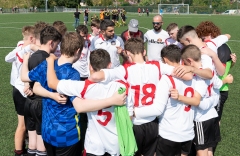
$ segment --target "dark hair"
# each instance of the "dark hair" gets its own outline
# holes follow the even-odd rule
[[[201,53],[200,49],[196,46],[191,44],[192,45],[188,45],[184,47],[181,51],[182,55],[181,58],[184,60],[188,58],[190,58],[197,62],[201,60]]]
[[[50,25],[42,21],[40,21],[38,22],[34,25],[34,34],[36,39],[40,39],[40,32],[46,27]]]
[[[56,21],[53,23],[53,27],[57,29],[59,32],[60,33],[63,35],[67,32],[67,28],[65,24],[63,23],[65,22],[60,21]]]
[[[100,20],[98,19],[93,19],[91,22],[91,26],[99,28],[100,26]]]
[[[170,32],[170,31],[179,26],[175,23],[171,23],[167,26],[166,30],[169,34]]]
[[[115,25],[116,24],[112,21],[107,19],[105,19],[101,21],[100,26],[100,30],[105,30],[103,31],[107,30],[107,27],[114,27]]]
[[[177,34],[177,39],[179,42],[181,38],[182,39],[183,36],[187,33],[191,31],[195,31],[194,27],[189,25],[185,25],[187,26],[182,26],[179,30]]]
[[[88,34],[88,30],[87,26],[83,25],[79,25],[76,29],[76,31],[78,34],[83,33],[84,34]]]
[[[176,45],[172,44],[172,45],[167,46],[162,49],[161,52],[161,56],[162,58],[166,58],[170,61],[174,63],[179,63],[181,58],[181,49]]]
[[[75,53],[79,48],[81,53],[82,52],[83,46],[85,42],[83,38],[84,37],[82,37],[76,32],[69,32],[67,33],[63,36],[62,41],[60,46],[61,50],[61,54],[64,54],[70,57],[74,56]]]
[[[111,61],[109,53],[106,50],[102,49],[97,49],[93,51],[90,54],[90,63],[94,71],[98,71],[102,69],[107,68],[107,67]]]
[[[131,38],[127,40],[124,45],[124,49],[131,52],[132,54],[136,54],[143,53],[144,51],[144,43],[142,39],[140,38]]]
[[[217,36],[221,35],[221,31],[220,31],[219,27],[216,26],[213,22],[209,21],[205,21],[201,22],[196,28],[196,31],[197,35],[201,38],[206,36],[210,36],[208,35],[211,34],[212,38],[216,38]]]
[[[45,44],[49,41],[51,40],[55,42],[56,41],[61,41],[62,37],[62,35],[52,26],[48,26],[44,28],[40,33],[40,42],[41,44]]]

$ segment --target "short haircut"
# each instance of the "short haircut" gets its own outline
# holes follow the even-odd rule
[[[109,53],[106,50],[102,49],[97,49],[93,51],[90,54],[90,63],[94,71],[98,71],[102,69],[107,68],[107,67],[111,61]]]
[[[101,21],[100,26],[100,30],[102,30],[106,31],[107,29],[107,27],[114,27],[115,25],[115,23],[111,20],[105,19]]]
[[[62,37],[62,35],[52,26],[48,26],[44,28],[40,33],[40,42],[41,44],[45,44],[49,41],[51,40],[55,42],[57,41],[61,41]]]
[[[63,23],[65,22],[60,21],[56,21],[53,23],[53,27],[57,29],[59,33],[61,33],[63,35],[67,32],[67,28],[65,24]]]
[[[179,26],[175,23],[171,23],[167,26],[166,30],[169,34],[170,32],[170,31]]]
[[[176,45],[172,44],[172,45],[167,46],[162,49],[161,52],[161,56],[162,58],[166,58],[170,61],[174,63],[179,63],[181,58],[181,49]]]
[[[84,34],[88,34],[88,30],[87,26],[83,25],[79,25],[76,29],[76,31],[78,34],[83,33]]]
[[[201,22],[196,28],[196,31],[197,35],[201,38],[207,36],[209,36],[210,33],[212,37],[215,38],[220,35],[221,35],[221,31],[220,31],[219,27],[216,26],[213,22],[209,21],[205,21]]]
[[[62,41],[60,46],[61,50],[61,54],[63,54],[70,57],[74,56],[75,53],[79,48],[81,53],[82,52],[83,46],[85,42],[83,38],[84,37],[82,37],[76,32],[68,32],[62,37]]]
[[[24,38],[30,36],[30,35],[34,35],[34,26],[24,26],[22,29],[22,34]]]
[[[40,21],[38,22],[33,26],[35,27],[34,30],[34,34],[36,39],[40,39],[40,32],[46,27],[50,25],[42,21]]]
[[[191,35],[193,37],[197,36],[197,35],[193,26],[187,25],[182,27],[181,27],[178,32],[177,35],[177,39],[179,42],[181,38],[182,39],[187,33],[187,35]]]
[[[142,39],[140,38],[131,38],[127,40],[124,45],[124,49],[131,52],[132,54],[136,54],[143,53],[144,51],[144,43]]]
[[[201,61],[201,53],[200,49],[196,46],[191,44],[192,45],[188,45],[184,47],[181,51],[182,55],[181,58],[184,60],[188,58],[190,58],[197,62]]]
[[[93,19],[91,22],[91,26],[99,28],[100,26],[100,20],[98,19]]]

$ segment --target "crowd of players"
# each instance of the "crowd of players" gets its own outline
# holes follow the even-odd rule
[[[51,25],[44,22],[38,22],[33,26],[24,26],[22,30],[23,40],[18,42],[17,47],[5,57],[6,61],[12,63],[11,82],[13,89],[13,98],[18,118],[18,124],[15,135],[15,156],[27,155],[70,156],[85,155],[90,156],[99,155],[110,156],[125,155],[122,149],[129,148],[128,155],[163,156],[190,155],[209,156],[213,155],[217,144],[221,139],[219,129],[223,106],[228,96],[228,84],[233,82],[233,76],[227,73],[237,60],[236,55],[230,53],[229,47],[225,44],[230,38],[229,34],[222,35],[219,28],[213,23],[209,21],[203,21],[195,28],[189,25],[184,26],[179,29],[175,22],[168,25],[166,31],[162,30],[163,18],[159,14],[153,17],[153,29],[149,30],[144,34],[138,28],[138,20],[132,18],[128,25],[128,30],[124,31],[120,37],[114,34],[115,22],[108,19],[99,20],[94,18],[91,22],[91,34],[85,25],[76,26],[76,32],[67,32],[67,28],[62,21],[56,21]],[[123,105],[127,107],[129,118],[134,125],[121,124],[115,121],[116,114],[114,105]],[[134,133],[135,138],[122,141],[116,124],[120,124],[120,127],[128,126]],[[26,152],[24,142],[26,129],[28,132],[29,144]],[[122,94],[117,94],[120,87],[127,88],[126,92]],[[128,147],[122,147],[127,142],[134,142]],[[143,43],[147,41],[147,51]],[[121,133],[127,135],[122,127]],[[124,60],[121,66],[120,56]]]

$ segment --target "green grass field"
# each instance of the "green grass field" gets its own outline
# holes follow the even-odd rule
[[[1,72],[0,81],[1,85],[0,94],[0,116],[1,114],[0,123],[0,156],[10,156],[14,154],[14,135],[17,122],[17,117],[12,98],[12,88],[10,84],[10,78],[11,64],[5,62],[4,59],[7,54],[15,47],[18,41],[22,39],[21,32],[21,28],[26,25],[32,25],[38,21],[43,21],[51,23],[57,20],[65,22],[69,31],[73,31],[73,13],[30,13],[28,14],[0,14],[0,53],[1,61],[0,66]],[[234,77],[234,83],[230,86],[229,97],[225,105],[225,106],[221,123],[221,132],[222,140],[218,146],[216,152],[216,156],[240,156],[240,129],[239,131],[240,125],[239,123],[240,119],[240,84],[239,80],[240,80],[239,62],[237,62],[230,72]],[[239,30],[240,20],[240,16],[207,15],[164,15],[164,22],[163,29],[165,29],[168,24],[175,21],[180,27],[187,24],[197,26],[202,20],[211,20],[221,28],[223,34],[226,33],[231,34],[231,39],[228,43],[233,51],[240,57],[240,34]],[[145,33],[147,30],[152,28],[152,19],[153,15],[140,17],[136,14],[127,14],[127,23],[130,19],[134,18],[138,19],[141,30]],[[127,28],[127,26],[115,29],[115,34],[119,34]],[[83,23],[83,17],[81,17],[80,22]]]

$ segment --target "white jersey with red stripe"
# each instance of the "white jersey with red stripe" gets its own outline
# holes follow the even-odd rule
[[[195,107],[195,114],[194,121],[200,122],[208,120],[212,118],[214,118],[218,116],[218,114],[215,108],[214,107],[218,104],[219,100],[219,89],[221,88],[222,84],[222,80],[219,79],[217,75],[213,73],[213,78],[209,80],[204,80],[207,86],[207,90],[204,96],[203,96],[201,101],[198,107]]]
[[[152,105],[145,109],[139,108],[135,108],[135,112],[136,118],[140,119],[149,116],[154,116],[159,115],[159,135],[164,138],[176,142],[182,142],[192,140],[194,137],[194,132],[193,128],[194,126],[193,122],[194,116],[194,111],[192,107],[170,97],[169,89],[173,88],[177,89],[180,95],[183,95],[187,97],[193,97],[195,90],[202,96],[206,93],[207,86],[202,79],[198,79],[195,77],[189,81],[185,81],[180,79],[165,75],[163,75],[161,79],[157,85],[156,94],[154,101]]]
[[[89,49],[90,45],[90,41],[89,40],[85,40],[85,43],[80,57],[79,60],[78,60],[71,66],[75,69],[80,73],[80,77],[88,77],[89,75],[89,59],[90,53]]]
[[[217,53],[218,46],[219,48],[220,46],[228,41],[228,37],[225,35],[220,35],[215,38],[210,40],[207,40],[205,41],[208,47],[212,50]]]
[[[6,54],[5,61],[13,64],[12,65],[10,80],[10,84],[13,86],[15,86],[15,82],[18,76],[18,72],[16,62],[16,53],[22,49],[22,44],[18,44],[18,46],[12,51],[7,55]]]
[[[120,151],[118,141],[117,131],[116,126],[114,110],[114,106],[112,106],[101,110],[87,113],[88,117],[88,127],[86,133],[84,146],[87,152],[96,155],[102,155],[106,152],[112,155],[119,155]],[[116,92],[117,92],[120,87],[127,87],[121,83],[117,82],[103,83],[94,83],[88,80],[82,81],[60,80],[57,87],[57,93],[64,94],[68,96],[77,96],[81,98],[92,99],[102,99],[107,98],[111,96]]]
[[[171,38],[167,38],[165,41],[165,46],[172,45],[172,44],[177,45],[181,50],[183,47],[183,45],[179,42],[170,37]]]
[[[124,49],[124,43],[122,39],[118,36],[115,36],[111,39],[106,40],[102,34],[100,34],[92,40],[90,48],[90,51],[92,51],[96,49],[104,49],[110,54],[111,62],[112,63],[111,68],[112,68],[116,67],[120,65],[120,61],[118,52],[117,51],[117,47],[122,47],[120,48]]]
[[[23,58],[24,54],[28,52],[32,53],[34,52],[30,49],[30,45],[29,45],[25,47],[16,53],[16,64],[17,74],[17,78],[15,82],[15,88],[17,88],[21,94],[25,97],[26,97],[26,96],[23,91],[24,89],[24,84],[21,80],[20,76],[23,60]]]
[[[97,37],[92,34],[88,34],[88,37],[86,38],[88,38],[91,43],[94,37]]]
[[[167,74],[171,75],[174,67],[164,64],[159,61],[148,61],[150,62],[138,63],[134,63],[126,64],[113,69],[103,69],[103,70],[105,74],[105,82],[107,81],[108,82],[114,80],[119,79],[127,81],[128,85],[129,85],[128,96],[128,107],[129,115],[132,116],[133,114],[133,107],[140,107],[144,108],[150,106],[153,102],[155,95],[156,86],[162,74]],[[134,125],[139,125],[153,121],[156,117],[157,116],[150,116],[152,117],[141,118],[143,119],[138,119],[133,117],[133,121],[132,119]]]

